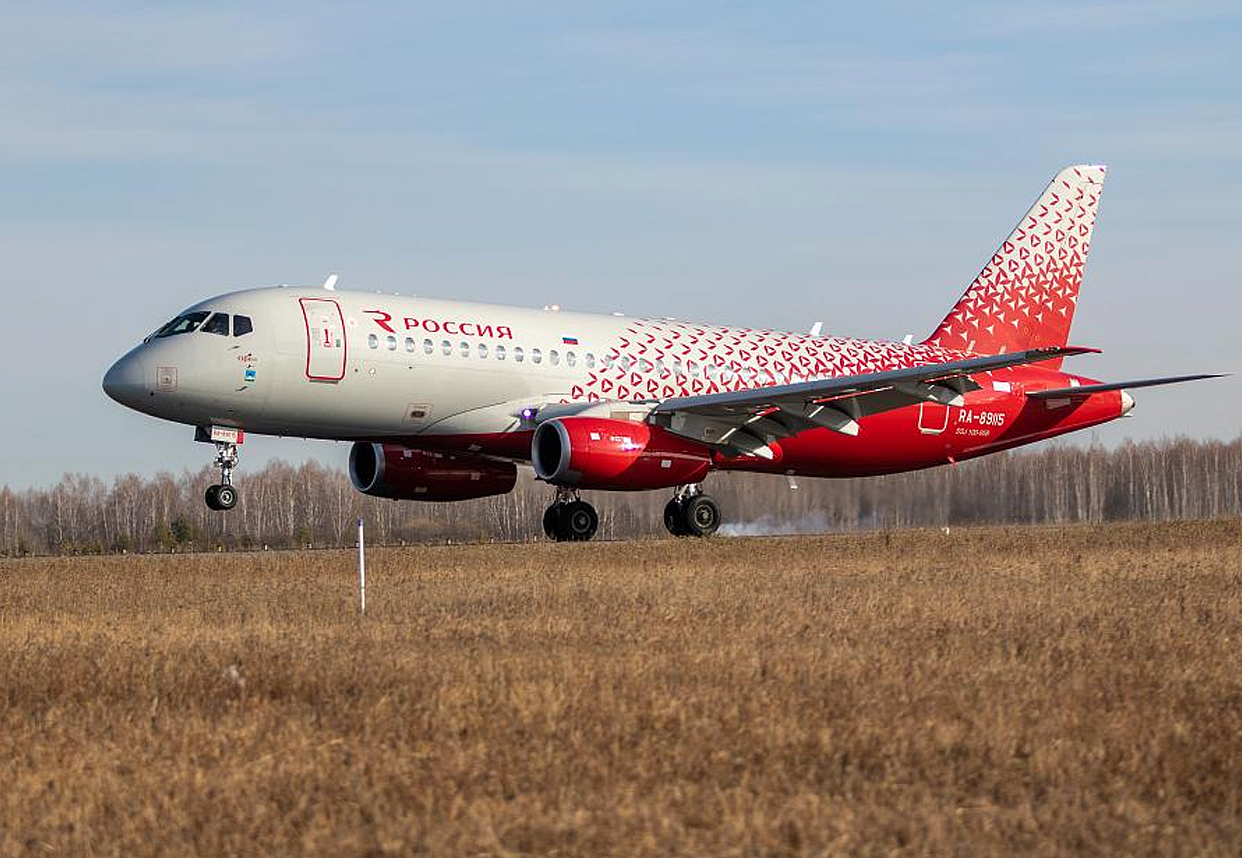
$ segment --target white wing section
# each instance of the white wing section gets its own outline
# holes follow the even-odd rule
[[[1077,347],[1049,347],[879,372],[737,391],[667,399],[657,404],[651,412],[653,421],[675,433],[738,454],[774,458],[768,443],[813,428],[824,428],[850,435],[858,435],[860,418],[922,402],[962,405],[965,393],[979,388],[970,378],[972,374],[1096,351]]]

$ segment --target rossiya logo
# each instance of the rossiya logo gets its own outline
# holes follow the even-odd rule
[[[373,322],[383,330],[393,334],[399,333],[394,324],[405,332],[420,330],[427,333],[443,333],[456,336],[482,337],[500,339],[513,339],[513,333],[509,326],[471,321],[411,317],[407,316],[395,322],[392,314],[381,310],[365,309],[361,311],[371,317]]]

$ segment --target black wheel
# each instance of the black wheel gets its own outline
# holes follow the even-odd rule
[[[689,535],[700,537],[710,536],[719,528],[721,521],[721,514],[719,508],[711,498],[705,495],[699,495],[687,501],[683,508],[682,523]]]
[[[235,488],[230,485],[217,485],[216,499],[219,510],[230,510],[236,505],[238,498],[238,494]]]
[[[559,512],[559,526],[556,538],[561,541],[588,541],[593,537],[598,527],[598,515],[590,504],[579,500],[564,505]]]
[[[677,498],[673,498],[666,505],[664,512],[664,523],[668,531],[673,535],[679,537],[688,535],[683,522],[683,505]]]
[[[221,509],[218,498],[218,491],[221,486],[213,485],[208,487],[205,493],[205,502],[209,509],[216,511]]]
[[[555,504],[548,507],[545,511],[542,519],[543,529],[546,535],[550,539],[557,539],[558,505]]]

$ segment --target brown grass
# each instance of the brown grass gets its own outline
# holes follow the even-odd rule
[[[381,854],[522,855],[1114,854],[1238,855],[1242,848],[1242,524],[1199,524],[913,532],[818,538],[419,548],[371,552],[368,618],[355,616],[353,556],[347,552],[50,559],[0,562],[0,855]]]

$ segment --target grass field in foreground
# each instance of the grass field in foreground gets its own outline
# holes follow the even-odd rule
[[[921,531],[807,538],[410,548],[369,553],[369,617],[358,618],[350,552],[38,559],[0,562],[0,855],[503,855],[1132,854],[1238,855],[1242,848],[1242,523]]]

